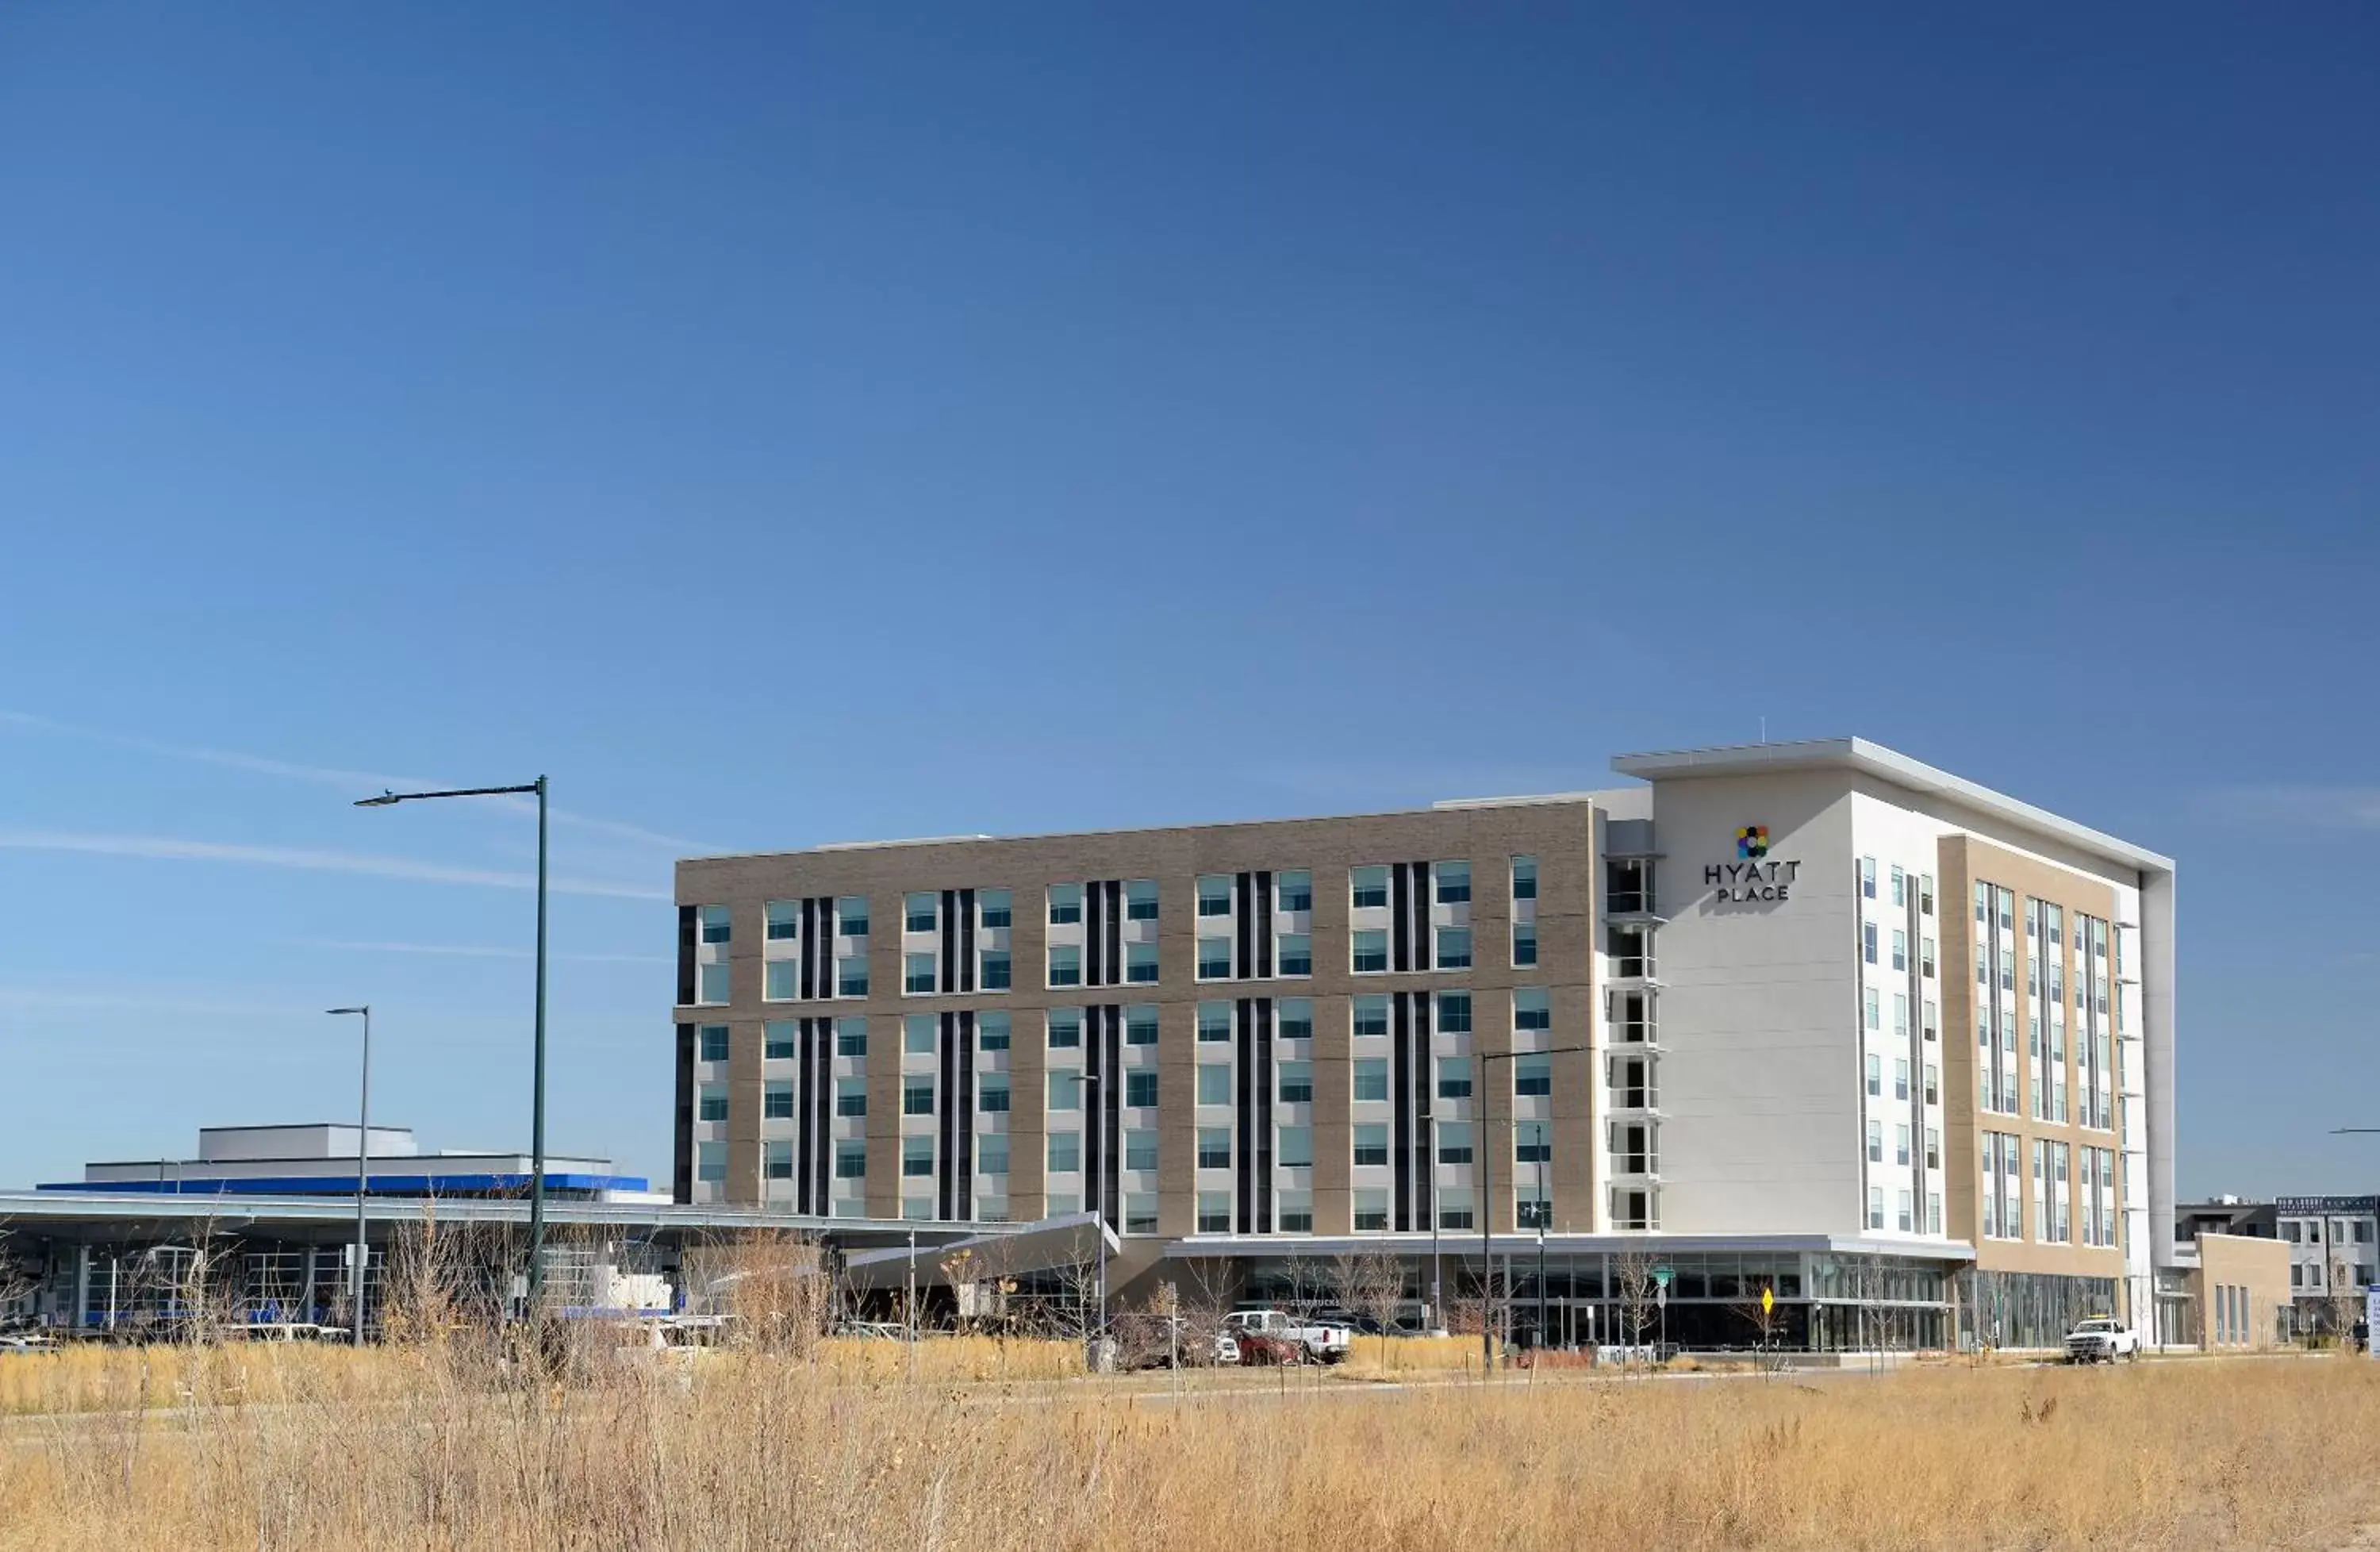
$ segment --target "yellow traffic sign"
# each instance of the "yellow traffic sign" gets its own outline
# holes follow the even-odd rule
[[[1775,1303],[1775,1297],[1771,1287],[1764,1287],[1761,1295],[1761,1306],[1765,1315],[1772,1314]]]

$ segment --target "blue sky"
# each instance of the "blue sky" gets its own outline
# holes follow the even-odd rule
[[[350,808],[383,781],[556,781],[553,1139],[666,1174],[672,857],[858,837],[1220,819],[1601,783],[1616,750],[1854,731],[2179,856],[2183,866],[2183,1189],[2373,1190],[2380,1145],[2325,1132],[2380,1121],[2380,741],[2369,715],[2380,566],[2377,14],[2355,4],[1919,15],[1904,7],[1101,6],[8,6],[0,32],[0,1182],[67,1177],[81,1158],[183,1152],[199,1123],[337,1116],[352,1104],[353,1035],[318,1010],[366,999],[380,1009],[375,1110],[450,1146],[524,1139],[532,821],[503,805]]]

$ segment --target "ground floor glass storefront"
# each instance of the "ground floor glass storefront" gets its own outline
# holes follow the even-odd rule
[[[1518,1346],[1583,1347],[1665,1342],[1699,1351],[1782,1350],[1821,1352],[1941,1350],[1951,1341],[1950,1266],[1926,1258],[1835,1253],[1662,1251],[1643,1253],[1497,1251],[1485,1281],[1495,1328]],[[1477,1249],[1464,1256],[1447,1247],[1437,1255],[1404,1254],[1406,1318],[1420,1318],[1436,1299],[1438,1323],[1477,1331],[1483,1282]],[[1330,1261],[1257,1258],[1249,1262],[1241,1301],[1308,1307],[1337,1303]],[[1666,1301],[1658,1296],[1650,1275],[1656,1267],[1670,1272]]]

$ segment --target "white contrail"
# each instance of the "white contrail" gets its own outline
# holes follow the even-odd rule
[[[300,940],[287,940],[285,946],[320,950],[446,956],[516,959],[529,959],[532,951],[524,948],[481,945],[415,943],[395,941]],[[665,956],[617,953],[576,953],[557,952],[549,956],[558,961],[605,964],[666,964],[674,962]]]
[[[526,890],[535,888],[535,875],[448,866],[388,855],[172,838],[10,829],[0,829],[0,849],[85,854],[166,860],[196,860],[340,873],[419,881]],[[670,891],[601,881],[560,879],[548,882],[552,893],[654,901],[673,900]]]
[[[431,778],[395,775],[310,765],[239,752],[174,744],[138,734],[65,722],[13,709],[0,709],[0,723],[56,733],[168,758],[340,789],[351,797],[368,796],[374,791],[448,787],[462,784]],[[549,817],[555,822],[687,854],[716,853],[726,849],[552,806]],[[526,798],[506,797],[497,800],[521,811],[533,811],[534,804]]]

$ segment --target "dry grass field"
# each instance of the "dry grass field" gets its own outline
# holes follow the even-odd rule
[[[2380,1365],[2347,1359],[2153,1363],[2096,1371],[1941,1366],[1881,1377],[1560,1380],[1384,1390],[1347,1372],[1279,1386],[1213,1376],[1178,1399],[1136,1382],[1002,1383],[953,1371],[913,1385],[864,1359],[639,1355],[560,1387],[505,1387],[492,1372],[435,1353],[253,1348],[174,1355],[176,1396],[153,1410],[18,1417],[0,1424],[0,1548],[485,1548],[1005,1547],[1326,1548],[1547,1547],[1742,1548],[2334,1546],[2380,1514],[2370,1441],[2380,1428]],[[43,1363],[106,1364],[99,1355],[0,1364],[10,1386]],[[124,1378],[93,1373],[86,1387],[113,1393]],[[152,1354],[152,1397],[167,1362]]]

